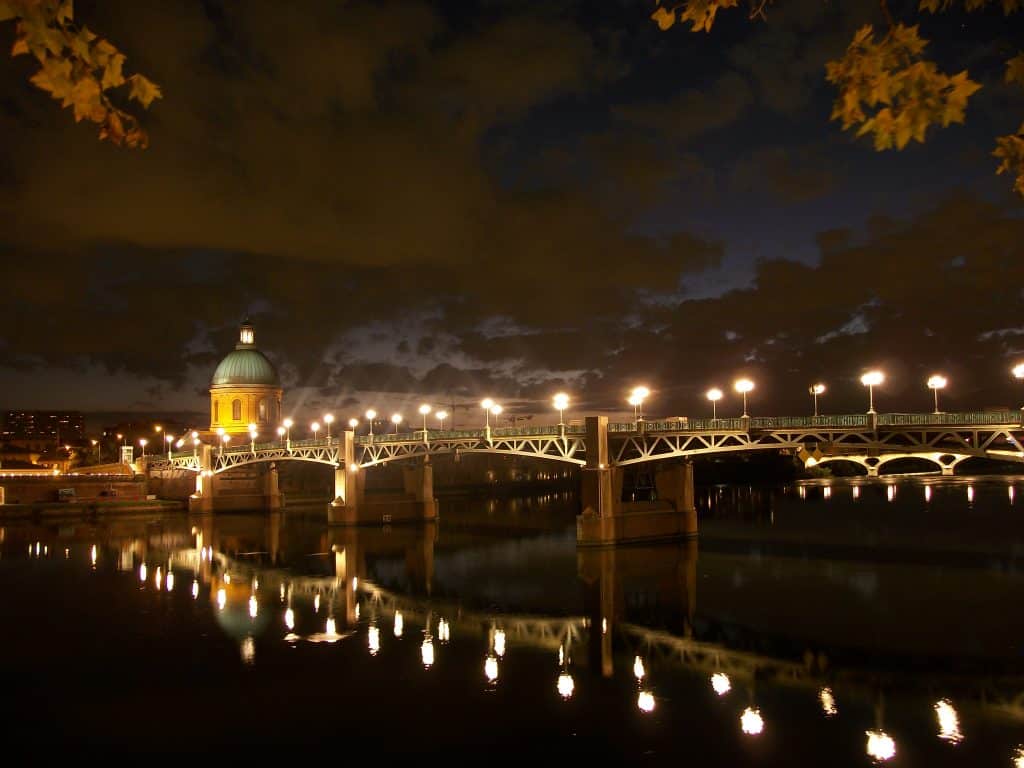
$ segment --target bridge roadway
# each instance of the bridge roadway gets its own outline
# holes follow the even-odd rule
[[[849,414],[809,417],[753,417],[607,423],[607,467],[622,467],[666,459],[762,450],[777,450],[797,454],[807,466],[841,460],[858,463],[873,477],[885,463],[902,458],[921,458],[932,462],[945,474],[953,474],[955,466],[966,459],[976,457],[1024,463],[1024,429],[1021,411],[987,411],[962,413],[892,414]],[[199,450],[147,458],[147,468],[185,470],[215,474],[248,464],[294,460],[354,469],[367,468],[400,460],[479,453],[528,457],[604,469],[606,462],[588,458],[588,442],[595,440],[585,423],[553,426],[464,430],[418,430],[411,432],[356,436],[351,431],[332,438],[241,443],[228,448],[204,446],[207,458]]]

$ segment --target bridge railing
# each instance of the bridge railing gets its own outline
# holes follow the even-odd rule
[[[1017,424],[1021,424],[1022,414],[1018,411],[980,411],[979,412],[924,414],[902,413],[887,413],[878,415],[878,426],[963,426]]]

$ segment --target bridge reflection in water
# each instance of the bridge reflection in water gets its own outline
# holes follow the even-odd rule
[[[115,523],[106,537],[70,541],[97,568],[112,560],[150,593],[189,593],[196,604],[208,604],[219,625],[236,643],[244,665],[260,665],[261,649],[278,645],[356,643],[368,657],[383,659],[399,654],[401,642],[418,644],[420,665],[428,670],[444,662],[452,644],[476,649],[480,684],[498,689],[518,670],[512,660],[519,654],[541,654],[549,659],[548,694],[575,701],[593,693],[586,680],[617,680],[639,717],[682,714],[691,705],[672,694],[672,675],[698,676],[732,721],[736,738],[769,737],[783,714],[773,706],[775,688],[788,690],[817,710],[815,718],[856,718],[863,735],[863,752],[880,761],[898,754],[910,740],[890,725],[893,700],[931,710],[935,737],[952,745],[972,736],[961,722],[964,709],[1024,721],[1024,681],[1020,677],[936,669],[901,671],[898,666],[836,665],[821,648],[807,647],[803,654],[774,653],[747,642],[713,642],[700,638],[698,603],[698,542],[624,548],[569,550],[575,559],[579,611],[564,615],[490,606],[488,596],[438,594],[434,557],[441,542],[448,554],[469,541],[469,535],[454,529],[439,540],[437,525],[383,529],[308,526],[279,512],[257,517],[194,515],[185,527],[133,528],[130,521]],[[37,540],[26,544],[29,557],[44,558],[64,548],[51,531],[39,530]]]

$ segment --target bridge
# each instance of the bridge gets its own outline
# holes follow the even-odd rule
[[[418,506],[411,516],[430,519],[435,515],[431,459],[440,455],[496,454],[554,461],[579,466],[583,472],[583,513],[580,519],[580,539],[599,542],[696,534],[691,460],[695,457],[770,450],[795,455],[806,467],[840,461],[857,463],[872,477],[891,461],[910,458],[927,460],[944,474],[953,474],[957,465],[971,457],[1024,463],[1024,428],[1021,411],[985,411],[962,413],[852,414],[806,417],[774,416],[609,423],[607,417],[587,416],[583,424],[466,430],[418,430],[411,432],[358,436],[351,430],[332,438],[254,442],[229,447],[204,445],[194,450],[147,458],[146,471],[174,469],[197,473],[195,509],[212,512],[212,476],[248,465],[295,461],[324,464],[335,469],[335,498],[327,512],[331,523],[397,522],[390,513],[360,510],[367,506],[363,492],[363,470],[398,461],[405,471],[405,491]],[[644,509],[621,502],[624,468],[657,461],[654,475],[660,506]],[[276,469],[268,481],[267,495],[276,494]]]

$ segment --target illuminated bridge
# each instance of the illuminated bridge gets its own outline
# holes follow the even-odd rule
[[[430,506],[433,502],[431,458],[439,455],[498,454],[574,464],[583,469],[583,513],[581,539],[616,540],[697,533],[692,496],[692,457],[771,450],[793,455],[809,466],[841,461],[857,463],[872,477],[888,462],[910,458],[927,460],[944,474],[953,474],[956,465],[971,457],[1024,463],[1024,430],[1021,411],[984,411],[960,413],[897,414],[852,414],[806,417],[776,416],[609,423],[606,417],[587,417],[582,425],[464,430],[418,430],[412,432],[356,436],[351,430],[332,438],[245,443],[227,448],[202,445],[195,450],[146,459],[146,471],[176,469],[198,474],[196,500],[211,496],[205,491],[212,476],[246,465],[296,461],[319,463],[334,467],[336,492],[331,523],[381,522],[377,514],[361,515],[363,469],[399,461],[406,471],[405,490],[416,502]],[[623,530],[627,517],[636,524],[638,509],[624,508],[621,498],[623,469],[654,461],[657,496],[689,519],[660,531],[644,526],[632,533]]]

